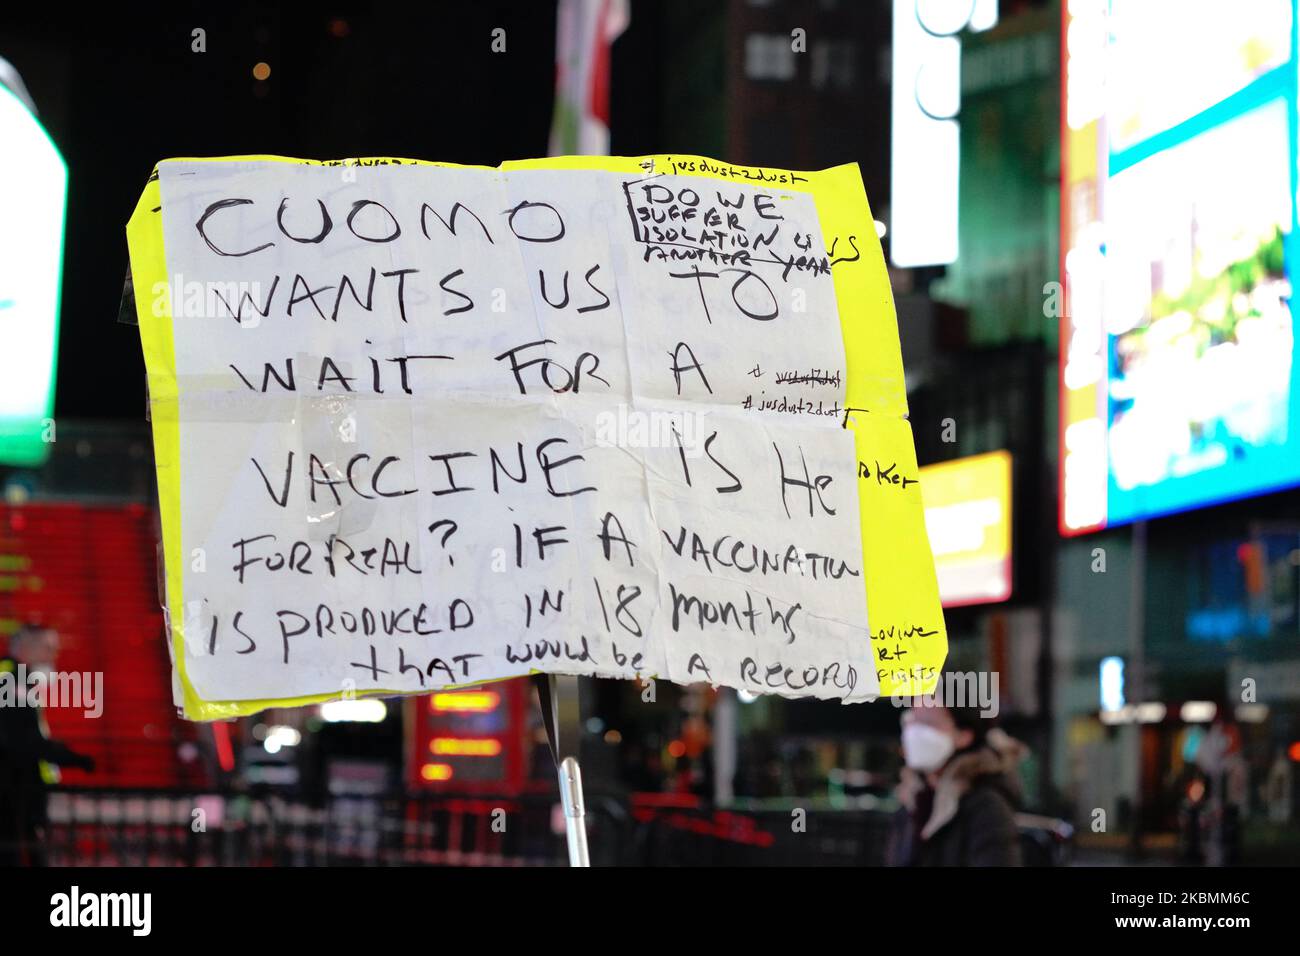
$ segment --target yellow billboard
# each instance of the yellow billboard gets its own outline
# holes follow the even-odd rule
[[[1012,455],[1006,451],[997,451],[920,468],[921,488],[926,524],[935,561],[942,606],[949,607],[1006,601],[1012,592],[1011,535],[1011,483]]]

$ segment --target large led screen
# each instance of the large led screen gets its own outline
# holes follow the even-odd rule
[[[1296,261],[1296,0],[1253,0],[1227,5],[1200,0],[1076,0],[1067,4],[1064,29],[1062,239],[1065,308],[1061,320],[1061,531],[1073,534],[1300,484],[1300,390],[1297,386],[1291,289]]]

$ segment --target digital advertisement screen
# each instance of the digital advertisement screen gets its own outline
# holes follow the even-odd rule
[[[1011,483],[1012,458],[1009,452],[999,451],[921,467],[920,475],[926,525],[934,556],[942,605],[950,607],[1006,601],[1012,593]]]
[[[1230,7],[1201,0],[1098,0],[1067,3],[1064,28],[1062,242],[1065,307],[1061,320],[1061,531],[1076,534],[1300,484],[1300,391],[1296,382],[1291,284],[1297,260],[1296,195],[1297,68],[1295,0],[1255,0]]]
[[[0,465],[32,466],[45,462],[54,437],[52,420],[67,179],[67,168],[55,144],[26,106],[5,87],[0,84]]]

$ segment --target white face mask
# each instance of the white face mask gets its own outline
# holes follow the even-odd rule
[[[903,727],[901,736],[904,759],[908,767],[921,772],[935,772],[944,765],[955,750],[955,744],[951,736],[939,730],[924,724],[909,723]]]

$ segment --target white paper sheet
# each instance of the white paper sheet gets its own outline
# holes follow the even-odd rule
[[[721,684],[754,692],[860,700],[877,694],[869,643],[852,436],[842,429],[844,355],[838,312],[811,197],[681,176],[631,177],[595,171],[522,171],[171,161],[159,166],[180,397],[186,674],[205,700],[280,698],[323,693],[412,692],[538,671]]]

